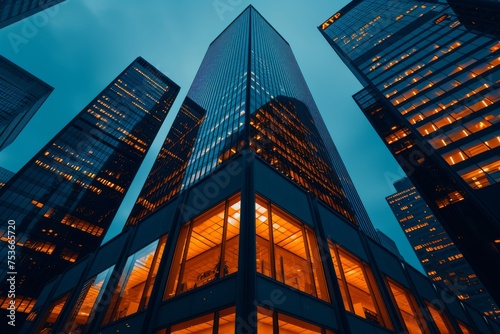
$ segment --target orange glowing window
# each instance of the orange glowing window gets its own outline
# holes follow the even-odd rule
[[[93,314],[95,311],[95,307],[99,304],[114,267],[112,266],[86,282],[71,313],[66,322],[63,328],[70,328],[76,332],[84,332],[86,328],[88,320],[93,318]]]
[[[357,315],[386,327],[392,329],[392,325],[386,309],[370,269],[367,265],[351,254],[330,242],[329,243],[330,253],[332,258],[345,309]]]
[[[496,182],[500,182],[500,157],[496,155],[496,157],[489,159],[488,160],[481,163],[480,162],[480,166],[485,173],[487,173],[490,178]]]
[[[458,320],[457,321],[459,327],[463,334],[474,334],[474,332],[469,326],[462,322]]]
[[[449,165],[454,165],[468,159],[467,155],[461,150],[460,149],[456,149],[441,155]]]
[[[213,314],[209,314],[204,316],[175,325],[171,327],[170,334],[187,334],[196,333],[205,334],[209,334],[213,333],[213,329],[214,323],[213,318],[214,318]]]
[[[110,306],[105,316],[104,323],[111,322],[130,315],[142,310],[147,307],[165,244],[166,240],[166,236],[145,247],[129,257],[126,264],[114,293],[111,299]]]
[[[460,171],[459,170],[459,174],[472,188],[477,189],[490,185],[490,183],[486,174],[482,169],[476,166],[470,168]]]
[[[256,214],[256,232],[257,236],[256,261],[257,271],[294,288],[329,302],[329,298],[315,234],[311,229],[267,201],[257,197],[255,210]],[[270,255],[274,253],[274,258]]]
[[[42,318],[38,327],[35,331],[37,333],[49,333],[53,327],[59,316],[69,296],[69,293],[66,294],[54,301],[46,313]]]
[[[236,272],[238,268],[238,258],[240,215],[241,204],[239,194],[211,209],[205,213],[193,219],[193,221],[183,226],[179,235],[167,285],[165,292],[164,299],[170,298],[187,291],[207,284],[213,281]]]
[[[407,330],[411,334],[421,334],[428,333],[423,329],[427,326],[425,323],[421,323],[421,319],[424,319],[418,308],[417,303],[414,297],[409,290],[403,287],[390,279],[387,279],[389,290],[394,303],[397,307],[399,311],[400,315]]]
[[[275,327],[278,327],[278,332],[285,334],[321,334],[319,333],[333,334],[332,331],[323,329],[316,325],[292,317],[261,307],[257,307],[257,332],[266,334],[269,333],[276,333]],[[277,319],[277,323],[276,325],[275,319]]]
[[[433,321],[441,334],[445,334],[454,333],[456,332],[453,330],[450,322],[446,315],[435,306],[431,303],[427,301],[425,301],[426,304]]]
[[[462,151],[469,157],[473,157],[489,150],[491,149],[486,145],[486,144],[479,140],[475,140],[477,141],[473,141],[473,142],[461,147]]]
[[[429,140],[429,142],[433,147],[435,149],[439,149],[448,145],[452,142],[451,141],[446,135],[440,135]]]

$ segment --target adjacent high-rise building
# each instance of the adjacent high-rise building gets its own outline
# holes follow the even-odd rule
[[[318,27],[322,34],[341,58],[365,87],[353,97],[381,138],[394,155],[422,196],[497,303],[500,303],[500,287],[496,268],[500,267],[500,207],[497,202],[500,195],[500,88],[500,41],[492,35],[480,33],[461,22],[450,6],[442,1],[354,0]]]
[[[41,80],[0,55],[0,151],[9,145],[20,133],[52,92],[53,88]]]
[[[2,167],[0,167],[0,188],[1,188],[13,177],[14,173]]]
[[[210,46],[181,110],[137,203],[144,216],[128,224],[124,231],[47,285],[22,332],[153,333],[164,334],[203,333],[407,333],[500,332],[499,325],[451,297],[443,301],[444,291],[435,289],[430,280],[369,237],[357,225],[356,214],[347,199],[317,125],[317,111],[289,45],[251,5],[223,31]]]
[[[394,214],[427,274],[436,284],[440,284],[452,291],[461,299],[488,315],[498,316],[500,313],[499,309],[464,257],[448,235],[441,224],[436,218],[433,213],[408,178],[404,178],[394,183],[396,193],[386,198]]]
[[[36,0],[38,1],[30,0],[4,0],[0,2],[0,29],[42,11],[60,3],[66,0]]]
[[[380,244],[390,251],[394,254],[398,256],[402,259],[402,257],[395,241],[382,231],[380,229],[376,229],[376,232],[378,236]]]
[[[24,166],[0,191],[0,215],[7,223],[0,225],[0,257],[2,266],[0,270],[0,308],[5,312],[11,300],[15,301],[19,322],[23,313],[29,312],[42,288],[50,279],[63,271],[78,259],[94,251],[100,244],[148,150],[179,91],[179,87],[142,58],[137,58]],[[9,292],[10,285],[5,279],[15,275],[16,287],[14,299]],[[15,247],[14,258],[11,251]]]

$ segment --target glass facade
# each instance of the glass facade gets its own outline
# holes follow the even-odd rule
[[[324,300],[329,301],[323,268],[321,262],[317,243],[314,231],[264,199],[258,198],[255,205],[256,237],[256,261],[257,272],[290,286],[296,289]]]
[[[448,4],[439,2],[406,0],[400,1],[358,0],[352,2],[318,27],[325,38],[366,88],[354,96],[356,101],[386,144],[391,150],[451,236],[496,300],[500,300],[500,292],[492,274],[487,272],[493,262],[500,266],[500,210],[495,200],[500,190],[498,174],[500,170],[499,145],[499,115],[500,46],[498,38],[468,29]],[[474,234],[474,240],[463,238]]]
[[[79,328],[90,333],[154,333],[158,334],[211,333],[311,333],[325,334],[340,333],[404,333],[408,331],[397,306],[414,316],[399,297],[393,303],[386,276],[406,293],[407,301],[415,301],[425,308],[425,302],[441,300],[430,281],[370,238],[337,209],[306,187],[320,181],[312,176],[301,186],[298,177],[291,174],[312,173],[306,163],[318,164],[329,159],[321,154],[321,147],[310,163],[298,142],[293,148],[298,154],[281,149],[281,142],[311,140],[310,148],[320,142],[304,103],[297,98],[276,95],[252,113],[244,113],[244,125],[238,135],[243,135],[243,148],[225,156],[225,144],[215,142],[213,147],[222,150],[213,156],[209,144],[207,153],[194,158],[205,140],[211,143],[210,133],[204,134],[204,126],[223,115],[210,116],[210,112],[199,100],[195,103],[207,111],[200,128],[186,171],[185,181],[196,175],[189,186],[185,184],[181,194],[154,209],[155,213],[131,226],[60,276],[58,281],[47,286],[30,315],[30,322],[23,329],[26,334],[47,320],[38,315],[52,314],[52,305],[60,305],[62,295],[69,292],[70,296],[52,330],[59,333],[82,305],[91,317],[82,320]],[[458,328],[457,318],[467,327],[476,330],[478,324],[490,322],[480,317],[474,318],[464,314],[471,309],[450,298],[443,306],[453,316],[436,318],[436,322]],[[241,36],[232,26],[244,18],[257,29],[267,24],[250,5],[219,38],[226,38],[230,46],[234,36]],[[107,285],[103,283],[94,300],[87,298],[88,285],[103,281],[96,273],[114,265],[115,269]],[[213,179],[190,173],[200,159],[210,161],[211,157],[224,160],[211,171],[207,169]],[[192,86],[210,84],[198,93],[215,94],[211,87],[222,83],[205,78]],[[266,74],[248,71],[248,83],[256,81]],[[223,174],[225,179],[224,186],[216,186],[215,179]],[[424,325],[434,324],[428,311],[428,318],[419,318]],[[219,52],[233,52],[238,57],[240,50],[226,47]],[[277,151],[264,158],[258,157],[263,150]],[[233,124],[230,117],[215,129]],[[230,71],[229,66],[213,65],[221,71]],[[280,129],[275,122],[279,117],[286,122]],[[208,188],[213,188],[203,201],[199,199]],[[274,52],[271,44],[260,52]],[[265,134],[270,142],[256,142]],[[253,35],[243,34],[251,43]],[[266,36],[273,45],[279,41]],[[248,30],[248,25],[242,24],[239,29]],[[211,71],[211,65],[199,71]],[[107,298],[98,298],[102,291]],[[245,107],[251,104],[246,98]],[[233,173],[239,167],[242,172]],[[81,278],[74,282],[75,275]],[[235,78],[223,77],[229,81]]]
[[[193,147],[205,115],[205,111],[191,99],[186,98],[172,125],[172,126],[141,191],[135,205],[132,210],[126,223],[127,227],[135,224],[142,218],[159,207],[180,192],[188,163],[190,157],[193,151]]]
[[[128,258],[113,295],[110,303],[111,307],[107,311],[104,321],[105,324],[123,318],[147,308],[154,282],[158,271],[158,267],[162,257],[167,237],[163,237],[140,250]]]
[[[453,291],[459,299],[469,302],[482,312],[493,315],[500,312],[498,308],[468,263],[435,216],[408,178],[395,182],[396,193],[386,198],[389,205],[421,263],[426,273],[435,283]]]
[[[241,201],[239,195],[220,204],[182,227],[177,243],[174,258],[170,272],[164,298],[168,299],[234,273],[238,271],[238,257]]]
[[[30,73],[21,68],[0,55],[0,151],[8,146],[19,134],[52,92],[53,88]],[[0,15],[4,15],[2,10]]]
[[[343,302],[346,310],[368,320],[390,329],[393,328],[384,304],[370,268],[368,265],[346,251],[330,242],[329,247],[342,297]]]
[[[179,90],[178,86],[140,57],[128,67],[16,174],[0,192],[0,216],[15,220],[16,235],[17,305],[31,304],[24,312],[28,312],[46,282],[83,256],[93,251],[99,246],[155,136],[167,114]],[[8,303],[6,285],[9,232],[5,223],[0,229],[0,253],[1,263],[5,264],[0,270],[1,285],[0,304]],[[39,272],[46,273],[40,278]]]
[[[2,28],[39,12],[51,7],[64,1],[65,0],[5,0],[0,3],[0,28]]]
[[[84,332],[89,321],[93,319],[94,313],[97,309],[97,306],[103,296],[105,289],[103,288],[107,285],[114,267],[110,267],[87,281],[80,292],[77,302],[73,308],[70,315],[67,319],[64,328],[71,333],[80,333]]]
[[[183,184],[184,189],[197,182],[212,172],[225,161],[245,147],[249,147],[286,176],[315,195],[353,223],[357,223],[356,217],[332,162],[331,154],[325,146],[324,133],[320,133],[315,123],[319,122],[324,125],[289,45],[275,29],[253,8],[248,8],[221,34],[211,44],[189,92],[188,96],[206,111],[206,116],[201,125],[187,168]],[[281,121],[286,121],[287,131]],[[274,45],[271,50],[267,45]]]

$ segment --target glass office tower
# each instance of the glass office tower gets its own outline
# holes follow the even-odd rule
[[[23,19],[30,16],[40,12],[64,1],[65,0],[40,0],[36,1],[32,0],[4,0],[0,2],[0,29]]]
[[[0,151],[8,146],[20,133],[52,92],[53,88],[30,73],[21,68],[4,57],[0,56]]]
[[[500,209],[497,199],[500,193],[500,167],[499,98],[500,43],[497,38],[474,31],[463,25],[453,10],[446,3],[429,1],[399,1],[355,0],[322,24],[319,29],[336,52],[366,88],[354,96],[358,104],[458,247],[498,304],[500,300],[500,288],[496,268],[500,266]]]
[[[187,166],[181,191],[84,259],[46,285],[22,332],[65,331],[96,333],[153,333],[158,334],[211,333],[398,333],[479,332],[492,333],[500,327],[452,297],[443,302],[442,290],[435,290],[431,281],[362,232],[355,222],[336,178],[310,110],[314,106],[288,44],[251,5],[212,43],[188,95],[205,113]],[[168,181],[173,174],[176,179],[182,172],[183,164],[172,162],[173,166],[181,166],[180,173],[161,167],[153,170],[148,179],[160,179],[163,168],[167,190],[173,184]],[[182,129],[182,124],[197,124],[199,118],[185,120],[187,109],[184,105],[171,131]],[[178,141],[173,140],[165,152],[179,152]],[[182,132],[190,139],[190,127]],[[191,147],[191,139],[185,143]]]
[[[7,307],[11,299],[7,297],[9,289],[6,279],[8,272],[16,272],[16,309],[20,317],[32,308],[40,291],[47,282],[77,260],[93,251],[99,246],[152,142],[165,118],[179,90],[178,86],[143,59],[139,57],[120,74],[10,180],[0,191],[0,216],[15,225],[15,269],[7,267],[9,241],[14,237],[9,224],[0,225],[0,256],[2,266],[0,270],[0,304],[3,312]]]
[[[243,148],[250,148],[285,175],[318,197],[355,224],[359,222],[349,201],[352,197],[358,208],[362,205],[342,162],[325,127],[288,43],[259,16],[250,17],[250,11],[246,11],[218,37],[210,45],[190,90],[187,95],[190,100],[195,102],[207,114],[199,128],[195,142],[187,164],[181,188],[185,189],[206,177],[224,162]],[[364,208],[359,215],[363,223],[359,226],[373,238],[378,239]],[[284,121],[290,128],[286,132],[276,125]],[[153,201],[141,194],[139,201],[146,203]],[[146,184],[151,184],[158,176],[151,175]],[[270,51],[262,49],[271,44],[276,46]],[[152,174],[165,173],[154,168]],[[348,192],[343,189],[344,183],[348,186]],[[325,142],[330,143],[329,150]],[[164,144],[169,145],[169,139]]]
[[[436,284],[441,284],[447,287],[457,295],[459,299],[463,300],[486,314],[495,316],[499,315],[500,311],[468,263],[432,212],[408,178],[404,178],[394,183],[397,192],[386,199],[401,227],[427,274]]]

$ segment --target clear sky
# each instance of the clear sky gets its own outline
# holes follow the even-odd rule
[[[345,164],[375,226],[395,240],[403,256],[417,269],[423,270],[384,198],[395,192],[391,183],[405,175],[354,102],[351,96],[363,88],[337,56],[317,29],[320,24],[348,3],[348,0],[329,1],[321,0],[181,0],[69,0],[48,10],[0,30],[0,54],[52,85],[56,89],[14,143],[0,153],[0,166],[16,172],[116,76],[139,55],[143,57],[181,86],[181,92],[125,199],[106,237],[106,241],[119,233],[150,169],[172,122],[190,86],[209,44],[247,5],[252,4],[281,34],[290,43],[314,98]]]

